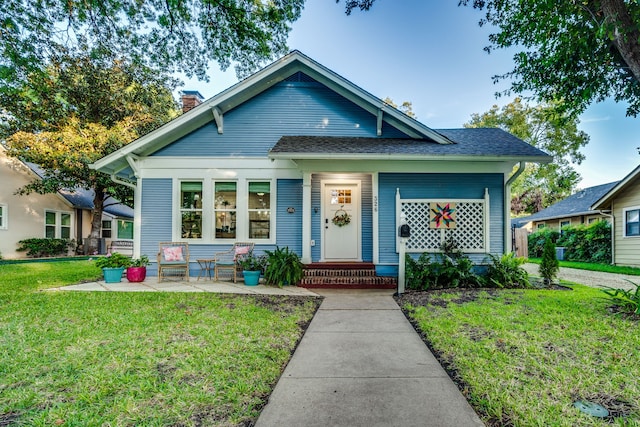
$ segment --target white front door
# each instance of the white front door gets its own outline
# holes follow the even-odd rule
[[[361,261],[360,232],[360,182],[323,182],[323,240],[323,261]]]

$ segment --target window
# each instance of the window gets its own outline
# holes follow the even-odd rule
[[[67,212],[51,211],[45,211],[45,238],[55,238],[70,239],[71,237],[72,214]]]
[[[180,196],[181,234],[182,238],[202,239],[202,182],[180,182]]]
[[[536,226],[537,229],[540,230],[544,228],[545,228],[546,224],[544,223],[538,223]]]
[[[589,218],[588,220],[588,224],[591,224],[596,222],[600,220],[600,218]]]
[[[111,238],[112,236],[112,222],[109,220],[103,220],[102,223],[102,230],[101,234],[103,238]]]
[[[248,188],[249,192],[248,202],[249,236],[250,239],[270,239],[271,209],[271,199],[270,182],[249,182]]]
[[[640,236],[640,208],[632,208],[624,210],[625,234],[626,237],[635,236]]]
[[[236,238],[237,204],[237,182],[214,182],[214,210],[215,238]]]
[[[560,233],[563,234],[564,232],[564,228],[571,225],[571,221],[569,220],[562,220],[564,221],[560,221],[559,225],[560,229]]]
[[[3,204],[0,204],[0,229],[7,229],[8,227],[8,223],[7,225],[8,219],[8,210],[7,205]]]
[[[126,220],[117,220],[117,239],[133,239],[133,222]]]

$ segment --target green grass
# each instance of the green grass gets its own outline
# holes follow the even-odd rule
[[[559,261],[560,267],[572,268],[585,270],[631,275],[640,276],[640,268],[625,266],[618,266],[606,264],[589,263],[570,261]],[[529,258],[528,262],[539,264],[540,262],[540,258]]]
[[[318,300],[299,297],[237,296],[203,293],[138,293],[38,291],[43,289],[95,278],[100,272],[88,261],[0,265],[0,425],[51,426],[135,426],[196,425],[219,426],[244,425],[257,417],[317,306]]]
[[[463,392],[488,425],[541,426],[588,426],[609,425],[640,426],[640,395],[640,346],[639,321],[610,313],[601,291],[577,285],[573,291],[529,290],[469,291],[432,292],[418,300],[404,297],[400,302],[415,321],[440,359],[463,385]],[[600,403],[624,416],[605,421],[582,414],[572,406],[576,399],[586,399]]]

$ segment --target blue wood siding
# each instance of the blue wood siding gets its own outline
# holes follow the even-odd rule
[[[281,179],[277,181],[277,196],[276,241],[278,246],[282,247],[286,246],[301,256],[302,254],[302,223],[304,214],[302,205],[303,197],[302,180],[288,179]],[[296,211],[292,213],[287,212],[287,208],[292,208]]]
[[[370,262],[373,260],[373,241],[372,218],[372,180],[370,174],[348,174],[348,180],[361,180],[361,217],[362,239],[361,248],[363,261]],[[312,239],[316,241],[316,245],[311,249],[312,261],[316,262],[321,259],[322,221],[321,199],[322,197],[321,180],[327,180],[335,177],[331,174],[313,174],[312,179]]]
[[[158,243],[162,241],[171,241],[172,237],[172,179],[142,179],[141,216],[142,220],[140,225],[141,235],[141,254],[147,255],[151,261],[155,261],[159,248]],[[150,268],[149,274],[153,272],[154,268]]]
[[[224,114],[224,134],[218,134],[216,125],[213,121],[155,153],[154,156],[192,156],[237,157],[242,156],[265,157],[269,149],[284,135],[331,136],[376,137],[377,118],[360,107],[321,84],[314,82],[282,82]],[[390,138],[394,137],[405,138],[405,134],[384,123],[383,130],[383,137]]]
[[[395,245],[397,232],[395,202],[396,188],[400,188],[401,199],[419,198],[456,199],[480,199],[484,197],[484,189],[488,188],[490,200],[490,252],[494,254],[502,253],[504,229],[503,222],[504,209],[503,182],[504,178],[502,174],[425,174],[380,173],[379,178],[379,264],[398,264],[398,256]],[[469,254],[470,258],[477,263],[483,262],[485,254]]]

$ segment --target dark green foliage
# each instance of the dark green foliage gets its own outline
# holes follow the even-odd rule
[[[464,287],[471,288],[480,286],[481,280],[473,271],[474,265],[472,261],[460,250],[458,244],[453,239],[449,238],[442,243],[440,248],[443,253],[435,255],[436,259],[432,262],[431,258],[428,254],[424,253],[416,260],[407,255],[406,260],[406,277],[409,289],[417,289],[421,290]]]
[[[490,287],[509,288],[527,288],[531,287],[528,277],[528,272],[521,267],[526,262],[525,258],[517,258],[514,253],[510,253],[500,256],[489,255],[491,263],[488,267],[486,276],[484,277],[486,286]]]
[[[620,307],[624,312],[629,313],[640,314],[640,285],[629,281],[629,282],[635,286],[635,290],[627,290],[608,287],[602,291],[610,297],[614,305]]]
[[[575,261],[607,264],[611,262],[611,225],[606,221],[597,221],[589,225],[580,225],[565,227],[562,234],[557,241],[555,245],[565,247],[565,252],[564,259],[568,261]]]
[[[541,277],[543,278],[546,285],[549,285],[557,274],[559,270],[559,263],[556,256],[555,245],[551,239],[547,239],[545,243],[542,255],[542,259],[539,268],[539,272]]]
[[[242,258],[239,262],[244,271],[259,271],[263,274],[267,264],[267,256],[259,256],[255,255],[253,251],[250,251],[247,255],[242,257]]]
[[[267,266],[265,270],[264,276],[266,284],[271,285],[275,285],[280,287],[284,285],[295,285],[303,278],[303,265],[298,255],[287,247],[282,248],[278,247],[273,251],[266,250],[265,253],[267,256]]]
[[[36,238],[32,238],[19,241],[20,247],[16,249],[19,251],[27,251],[27,256],[32,257],[48,257],[62,255],[66,255],[69,249],[74,247],[76,241],[67,239]]]
[[[553,230],[549,228],[543,228],[542,230],[532,233],[528,237],[528,249],[529,257],[536,258],[540,258],[542,255],[545,243],[548,239],[555,243],[558,239],[561,234],[557,231]]]

